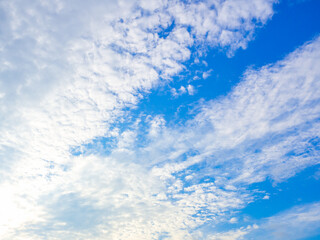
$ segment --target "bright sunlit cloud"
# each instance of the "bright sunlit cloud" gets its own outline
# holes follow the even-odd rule
[[[168,1],[164,0],[118,1],[23,1],[15,0],[0,2],[0,193],[0,239],[176,239],[268,239],[302,239],[320,234],[318,217],[320,196],[315,190],[319,186],[320,136],[320,39],[315,21],[295,42],[294,35],[288,49],[275,47],[273,53],[268,52],[268,38],[274,38],[275,27],[272,21],[282,21],[282,15],[292,16],[288,9],[295,9],[311,16],[317,16],[311,10],[320,6],[316,1],[290,3],[267,0],[244,1],[236,0]],[[270,63],[269,55],[275,56]]]

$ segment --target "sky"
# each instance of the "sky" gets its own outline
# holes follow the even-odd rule
[[[316,0],[96,0],[89,1],[79,0],[1,0],[0,6],[0,239],[7,240],[83,240],[166,240],[270,240],[320,239],[320,14],[320,2]]]

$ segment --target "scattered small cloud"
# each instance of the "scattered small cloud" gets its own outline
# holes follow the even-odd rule
[[[266,195],[262,198],[265,200],[271,199],[270,198],[270,196],[268,195]]]
[[[203,79],[207,79],[210,75],[211,77],[211,74],[213,70],[211,70],[213,69],[209,70],[203,73],[202,76]]]
[[[190,95],[194,95],[196,92],[196,90],[194,86],[189,84],[187,87],[188,93]]]
[[[235,217],[232,218],[228,221],[233,224],[238,222],[238,219]]]

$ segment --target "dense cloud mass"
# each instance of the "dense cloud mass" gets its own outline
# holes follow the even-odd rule
[[[244,1],[240,0],[174,1],[158,0],[124,1],[24,1],[15,0],[0,2],[0,63],[0,193],[0,239],[236,239],[265,231],[277,232],[276,220],[292,218],[297,211],[319,227],[319,219],[310,217],[312,207],[319,208],[318,203],[293,209],[257,223],[227,232],[215,233],[207,228],[221,222],[236,221],[232,214],[258,198],[247,186],[269,178],[276,182],[284,181],[307,167],[319,164],[320,70],[317,66],[320,59],[320,39],[316,38],[278,62],[255,70],[247,70],[239,84],[225,97],[196,103],[198,112],[182,124],[169,126],[161,115],[142,115],[130,117],[132,111],[139,108],[139,102],[155,88],[169,83],[185,68],[187,60],[204,57],[208,49],[222,49],[231,58],[239,48],[245,49],[249,41],[253,40],[255,29],[264,25],[272,17],[274,1],[268,0]],[[192,85],[172,94],[188,93],[193,96],[196,91]],[[298,225],[299,219],[285,226],[290,229]],[[206,71],[204,79],[211,73]]]

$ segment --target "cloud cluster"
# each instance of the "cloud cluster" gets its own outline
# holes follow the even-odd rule
[[[164,148],[163,153],[173,151],[183,153],[194,151],[195,155],[161,167],[164,175],[168,175],[188,169],[192,165],[205,161],[210,167],[211,174],[223,175],[234,183],[250,183],[262,181],[268,176],[277,181],[288,178],[305,167],[318,163],[319,159],[317,148],[319,144],[318,138],[319,126],[319,71],[316,67],[319,57],[319,37],[311,43],[307,44],[294,52],[285,59],[275,64],[264,67],[258,70],[248,70],[245,74],[242,81],[228,96],[200,105],[200,112],[181,129],[167,129],[167,138],[153,148],[158,149]]]
[[[195,1],[112,1],[104,2],[67,1],[20,1],[0,2],[4,20],[1,24],[0,51],[0,103],[0,157],[0,190],[3,194],[0,201],[0,235],[2,239],[155,239],[167,237],[177,239],[201,239],[202,233],[196,229],[206,223],[213,224],[228,217],[226,213],[241,208],[255,197],[245,189],[248,184],[262,181],[268,176],[279,182],[306,167],[318,163],[319,101],[319,71],[316,66],[320,58],[320,40],[316,39],[278,63],[255,71],[247,71],[241,83],[227,97],[198,105],[199,113],[182,126],[169,127],[161,116],[140,117],[129,126],[126,116],[152,88],[168,82],[184,68],[183,63],[194,55],[201,56],[207,47],[226,48],[230,56],[239,48],[245,48],[256,27],[265,23],[273,14],[273,0],[240,1],[229,0]],[[110,153],[104,155],[91,149],[91,154],[84,154],[90,146],[99,150],[110,144]],[[194,90],[190,84],[184,91],[194,94]],[[76,148],[82,149],[77,155],[71,150]]]
[[[98,223],[91,227],[90,234],[96,233],[89,238],[133,239],[137,238],[146,239],[166,237],[177,239],[237,239],[257,231],[257,225],[214,235],[196,229],[204,225],[231,221],[230,213],[243,207],[256,198],[255,193],[247,190],[249,184],[264,181],[268,176],[275,181],[282,181],[309,166],[320,163],[317,148],[319,144],[318,138],[319,126],[319,91],[317,86],[320,73],[314,64],[320,60],[320,40],[317,38],[294,52],[278,63],[255,70],[248,71],[239,85],[226,97],[199,105],[199,113],[182,126],[167,126],[161,116],[140,118],[124,131],[119,131],[113,148],[108,156],[74,156],[70,169],[61,177],[60,194],[51,202],[65,217],[66,211],[60,207],[63,195],[68,199],[72,192],[72,201],[80,201],[83,208],[90,207],[89,211],[97,212],[91,220]],[[70,228],[75,220],[53,215],[57,225],[64,223],[62,234],[81,234],[80,230],[75,231]],[[57,235],[56,230],[51,232],[47,231],[48,236]],[[145,133],[144,142],[140,143],[140,137]],[[315,224],[309,221],[306,228]],[[259,231],[264,228],[259,224]],[[67,182],[62,180],[68,178]]]

